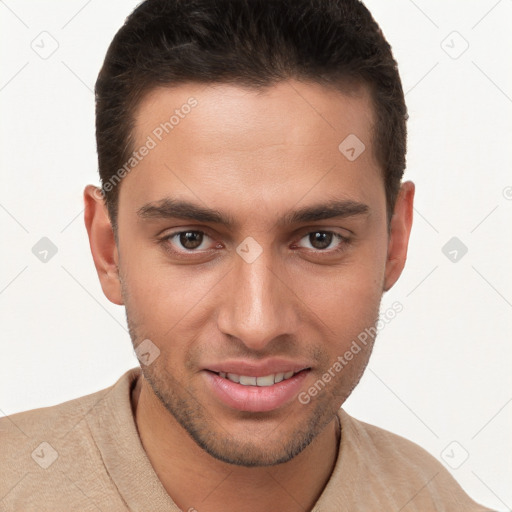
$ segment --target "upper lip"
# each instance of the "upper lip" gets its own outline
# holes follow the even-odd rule
[[[218,373],[219,372],[232,373],[238,375],[256,377],[260,377],[278,373],[284,373],[292,371],[296,373],[302,370],[312,368],[306,363],[276,358],[258,362],[242,360],[229,360],[219,363],[208,365],[203,369]]]

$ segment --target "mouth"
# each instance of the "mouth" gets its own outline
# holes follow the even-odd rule
[[[221,377],[235,383],[245,386],[249,386],[268,387],[289,379],[301,372],[304,371],[310,370],[310,368],[305,368],[298,371],[292,371],[275,373],[263,376],[253,376],[239,375],[234,373],[222,372],[212,372]]]
[[[311,369],[309,367],[294,371],[281,372],[258,376],[252,375],[242,375],[229,372],[206,370],[204,372],[209,390],[222,404],[230,408],[242,411],[261,412],[273,410],[286,405],[299,393],[304,381]]]

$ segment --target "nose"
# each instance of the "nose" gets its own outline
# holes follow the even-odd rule
[[[298,326],[297,298],[282,265],[273,261],[272,249],[266,248],[255,261],[249,262],[235,254],[234,268],[228,273],[224,297],[217,315],[218,328],[223,333],[239,339],[248,348],[255,351],[267,350],[271,341],[279,337],[285,337],[295,334]]]

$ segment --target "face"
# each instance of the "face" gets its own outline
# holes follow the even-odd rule
[[[376,324],[382,292],[393,284],[402,269],[410,224],[405,218],[413,203],[405,206],[389,236],[382,171],[373,154],[373,108],[366,88],[355,88],[345,94],[316,85],[290,81],[258,91],[222,84],[211,86],[195,84],[152,91],[140,104],[136,114],[135,148],[149,147],[119,185],[118,245],[113,248],[112,265],[119,268],[119,275],[102,272],[102,288],[113,303],[124,304],[133,345],[149,347],[149,364],[141,364],[144,376],[163,406],[204,450],[220,460],[246,466],[273,465],[295,457],[324,429],[358,382],[368,362],[374,340],[369,340],[341,371],[335,364],[362,332]],[[94,255],[97,267],[102,265],[99,254]]]

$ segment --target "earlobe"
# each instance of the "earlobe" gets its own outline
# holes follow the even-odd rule
[[[391,220],[390,227],[386,266],[384,284],[384,291],[388,291],[396,282],[400,276],[405,265],[407,254],[409,238],[411,230],[413,217],[413,204],[415,188],[414,183],[409,181],[402,184],[396,201],[393,215]]]
[[[120,305],[124,304],[122,299],[121,286],[118,269],[119,256],[114,234],[108,213],[101,190],[93,185],[88,185],[84,190],[84,207],[85,205],[84,218],[86,227],[88,234],[90,247],[94,262],[103,291],[106,297],[115,304]]]

